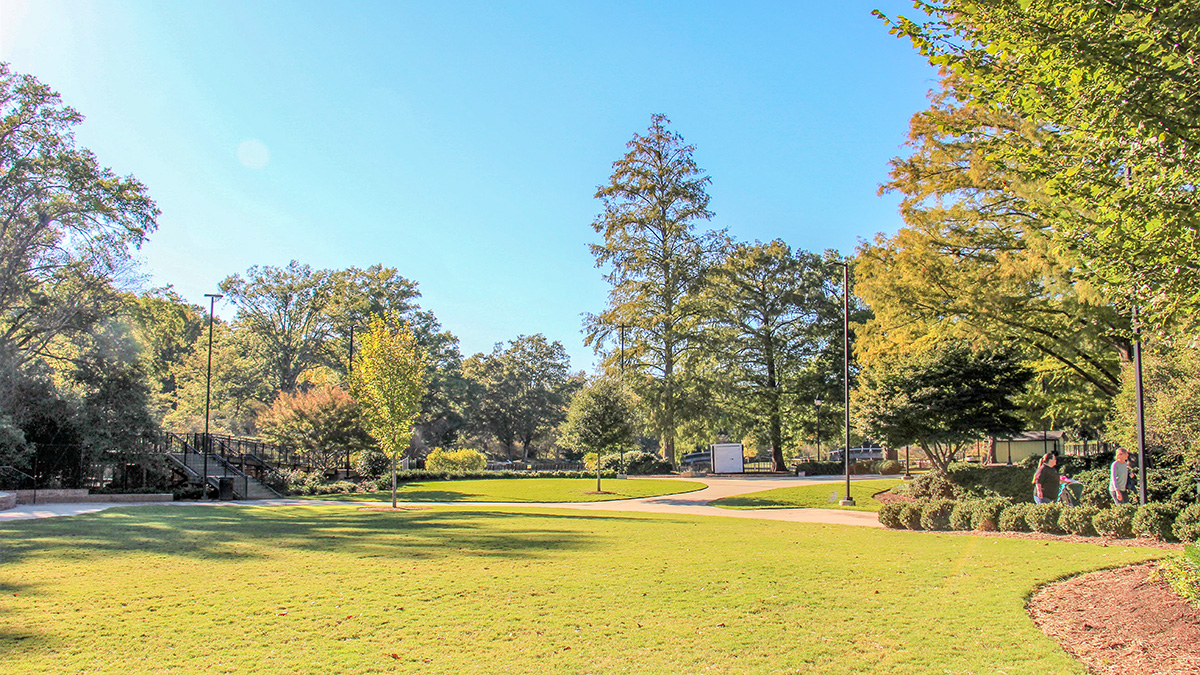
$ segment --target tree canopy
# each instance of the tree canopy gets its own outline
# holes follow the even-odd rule
[[[942,344],[936,349],[894,362],[886,368],[866,372],[858,396],[857,424],[866,435],[884,441],[892,447],[918,444],[938,469],[946,470],[966,445],[984,435],[1012,434],[1020,431],[1023,425],[1013,399],[1033,375],[1014,354],[999,350],[975,350],[963,342]]]
[[[674,463],[676,435],[689,406],[687,359],[704,346],[699,336],[706,314],[701,290],[723,244],[723,236],[715,233],[696,234],[695,225],[710,218],[706,188],[710,181],[693,159],[694,148],[668,127],[670,121],[663,115],[654,115],[646,135],[634,135],[623,158],[615,162],[609,184],[601,186],[595,194],[605,207],[592,226],[604,239],[604,243],[590,246],[598,267],[608,266],[605,278],[611,286],[607,308],[601,314],[586,316],[587,343],[599,351],[604,340],[625,334],[626,380],[638,391],[649,411],[649,423],[660,440],[664,459]],[[610,352],[608,367],[617,366]]]

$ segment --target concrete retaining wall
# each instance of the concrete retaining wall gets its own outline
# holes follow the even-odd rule
[[[4,510],[13,508],[17,505],[16,495],[8,492],[0,492],[0,510]]]
[[[106,494],[92,495],[85,489],[40,489],[35,491],[31,490],[16,490],[15,495],[17,504],[33,504],[35,497],[38,504],[59,503],[129,503],[168,502],[173,501],[173,494]]]

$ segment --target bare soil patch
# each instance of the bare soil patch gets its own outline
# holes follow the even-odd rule
[[[1125,568],[1101,571],[1046,586],[1032,596],[1026,607],[1035,623],[1069,653],[1079,659],[1093,675],[1194,675],[1200,672],[1200,609],[1175,595],[1161,578],[1151,576],[1157,564],[1149,563]]]

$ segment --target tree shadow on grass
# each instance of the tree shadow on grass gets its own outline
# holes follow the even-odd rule
[[[50,560],[86,560],[98,555],[122,555],[136,552],[210,561],[234,561],[269,556],[272,548],[413,560],[463,555],[504,558],[535,558],[548,551],[587,548],[595,544],[596,535],[576,528],[547,528],[548,515],[434,510],[383,512],[361,510],[351,506],[249,507],[232,505],[204,507],[143,507],[70,517],[16,522],[0,526],[0,574],[8,565],[35,555]]]

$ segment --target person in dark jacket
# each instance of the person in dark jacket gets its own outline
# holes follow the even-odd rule
[[[1048,453],[1042,457],[1033,479],[1034,489],[1034,501],[1038,504],[1053,502],[1057,499],[1060,487],[1060,478],[1057,468],[1057,457],[1052,453]]]

